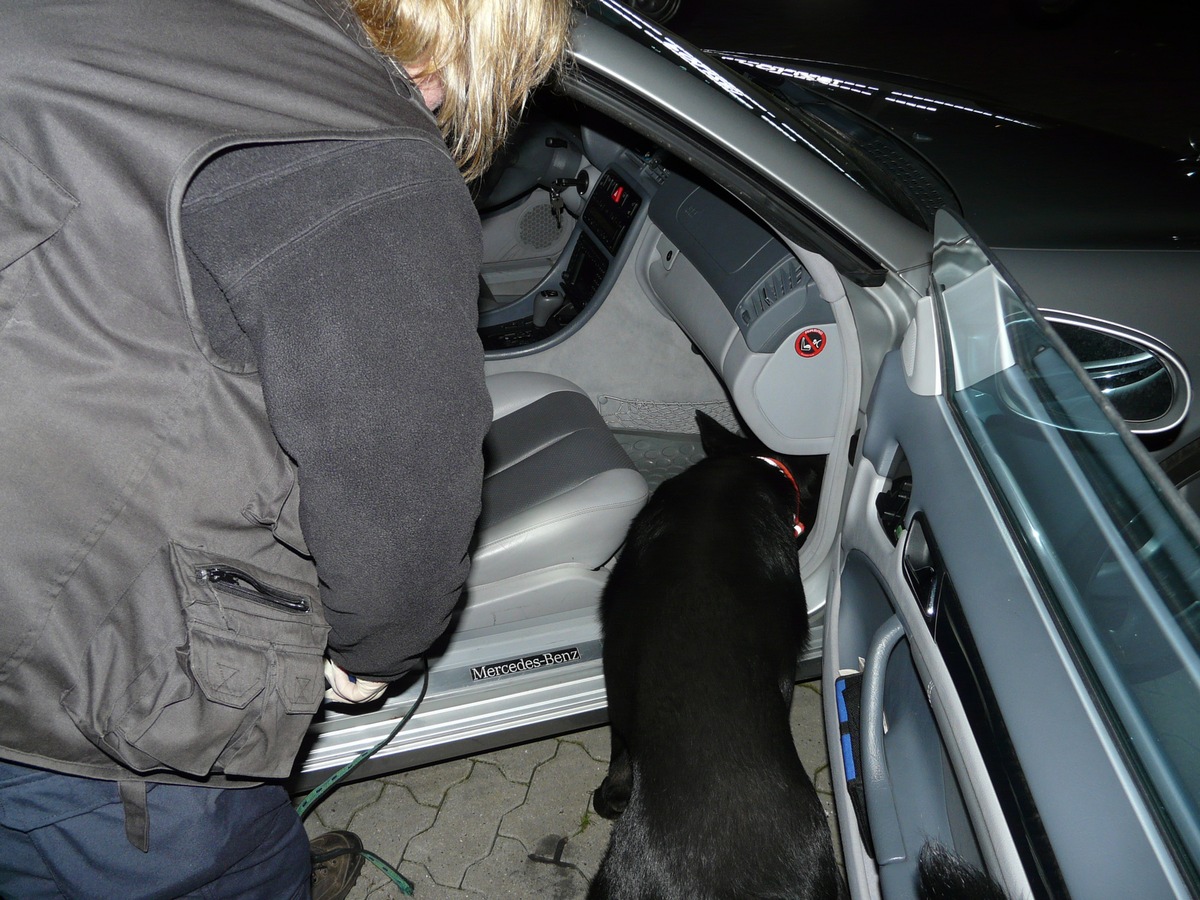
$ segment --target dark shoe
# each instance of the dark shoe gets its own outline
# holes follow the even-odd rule
[[[362,843],[357,835],[349,831],[339,830],[319,835],[310,841],[310,853],[312,860],[312,900],[344,900],[358,878],[363,864]]]

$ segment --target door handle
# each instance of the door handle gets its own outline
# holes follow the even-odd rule
[[[954,591],[942,557],[923,513],[919,511],[913,515],[905,539],[903,562],[903,571],[907,582],[919,604],[924,619],[931,633],[936,637],[936,625],[942,601]]]
[[[894,798],[883,745],[884,731],[883,697],[887,665],[892,652],[905,635],[903,625],[894,614],[878,628],[871,641],[862,677],[861,700],[863,782],[868,822],[877,862],[881,866],[906,859],[907,855]]]

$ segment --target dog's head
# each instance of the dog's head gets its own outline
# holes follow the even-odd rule
[[[816,505],[826,458],[818,456],[800,456],[777,453],[753,436],[745,437],[731,432],[710,416],[697,410],[696,419],[706,457],[715,458],[730,456],[745,456],[756,457],[763,460],[764,465],[774,465],[791,480],[798,495],[799,519],[805,534],[810,530],[815,519]]]

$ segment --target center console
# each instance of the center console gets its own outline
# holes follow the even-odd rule
[[[564,339],[572,324],[580,325],[611,286],[632,242],[627,240],[645,214],[647,190],[655,183],[644,184],[638,176],[638,167],[617,164],[609,168],[598,178],[560,263],[527,298],[497,311],[481,315],[479,334],[485,350],[491,358],[514,356],[546,347],[545,342]]]

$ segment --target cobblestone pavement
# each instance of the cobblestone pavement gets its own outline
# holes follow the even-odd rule
[[[357,832],[367,849],[393,865],[415,885],[415,896],[432,900],[507,900],[583,898],[608,843],[610,824],[590,808],[590,794],[606,773],[609,750],[608,728],[598,728],[342,786],[331,793],[307,816],[306,825],[310,835],[343,828]],[[791,718],[797,749],[820,794],[838,847],[827,755],[822,733],[820,682],[797,685]],[[401,897],[400,891],[368,862],[348,900]]]

